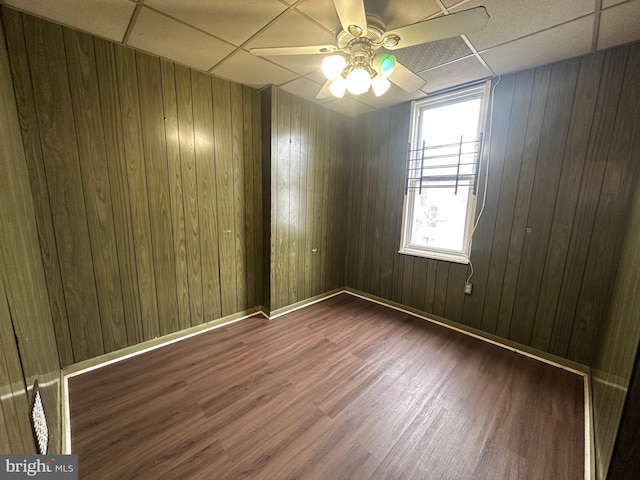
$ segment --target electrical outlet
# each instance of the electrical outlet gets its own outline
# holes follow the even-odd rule
[[[466,282],[464,288],[464,293],[470,295],[472,292],[472,283],[468,282]]]

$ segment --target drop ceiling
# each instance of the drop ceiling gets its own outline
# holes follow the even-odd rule
[[[427,81],[421,91],[407,93],[394,85],[384,96],[376,98],[372,93],[340,99],[315,99],[325,80],[319,69],[322,56],[314,55],[260,58],[249,54],[249,48],[264,47],[332,44],[341,26],[331,0],[0,0],[5,5],[240,83],[259,88],[272,84],[300,97],[323,104],[330,109],[349,115],[355,115],[425,96],[437,91],[484,78],[529,68],[640,40],[640,0],[365,0],[366,11],[380,16],[388,29],[482,5],[486,7],[490,18],[484,30],[467,35],[394,51],[399,61]]]

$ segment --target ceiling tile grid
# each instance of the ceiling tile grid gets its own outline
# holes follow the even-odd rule
[[[573,57],[586,54],[591,51],[593,30],[593,14],[548,30],[530,35],[485,51],[480,52],[481,56],[496,74],[503,74],[523,70]]]
[[[340,22],[333,4],[333,0],[308,0],[303,2],[296,7],[298,11],[311,18],[328,30],[332,32],[337,32],[340,26]]]
[[[292,55],[290,56],[272,56],[266,57],[269,61],[279,65],[282,67],[291,71],[298,75],[303,76],[317,70],[321,63],[325,55]]]
[[[243,50],[238,50],[210,71],[214,75],[228,79],[238,83],[242,83],[255,88],[261,88],[267,85],[272,84],[278,86],[297,78],[297,75],[289,71],[262,58],[254,56]]]
[[[365,94],[355,97],[358,101],[376,109],[385,108],[389,106],[414,100],[419,98],[424,97],[424,92],[420,91],[410,92],[405,91],[399,87],[392,85],[388,91],[383,95],[377,98],[371,91]]]
[[[135,8],[135,4],[128,0],[65,0],[64,2],[48,0],[5,0],[0,2],[4,4],[71,27],[80,30],[117,42],[122,42],[130,20]]]
[[[339,113],[349,116],[357,116],[374,110],[374,108],[368,106],[346,95],[344,98],[331,100],[323,104],[323,106]]]
[[[331,100],[330,98],[317,99],[315,98],[317,94],[322,87],[322,84],[319,84],[305,77],[300,77],[282,86],[281,89],[287,92],[302,98],[308,99],[317,103],[325,103]]]
[[[517,39],[579,18],[594,12],[595,6],[595,0],[473,0],[462,5],[459,9],[467,9],[484,5],[490,16],[485,29],[467,35],[471,42],[479,51],[509,42]]]
[[[602,0],[602,4],[600,8],[605,9],[618,4],[627,2],[629,0]]]
[[[380,17],[383,21],[387,30],[393,29],[414,23],[425,19],[440,12],[436,2],[432,0],[365,0],[365,8],[366,12]],[[305,0],[308,2],[313,0]]]
[[[257,34],[247,45],[248,48],[271,47],[297,46],[302,45],[321,45],[334,43],[335,39],[334,35],[310,20],[299,12],[295,10],[289,10]]]
[[[423,20],[480,6],[485,6],[490,17],[485,29],[458,37],[393,51],[400,63],[428,81],[422,91],[406,92],[394,85],[382,98],[370,94],[318,100],[314,98],[326,80],[319,69],[323,55],[274,56],[260,58],[249,53],[250,48],[334,44],[340,23],[332,0],[63,0],[0,0],[2,4],[120,43],[124,44],[233,81],[258,88],[272,83],[291,93],[349,115],[353,115],[403,102],[493,74],[483,62],[497,75],[538,66],[594,51],[640,40],[640,0],[364,0],[366,12],[380,17],[388,30]]]
[[[422,89],[425,93],[433,93],[457,85],[461,85],[492,76],[491,71],[484,66],[474,55],[460,60],[422,72],[420,76],[425,79],[427,83]]]
[[[209,35],[143,6],[140,10],[134,25],[131,30],[126,44],[133,47],[195,68],[199,70],[206,71],[234,51],[234,47]]]
[[[623,3],[620,3],[604,10],[601,14],[597,47],[599,50],[640,40],[640,0],[634,0]]]
[[[145,0],[144,4],[200,29],[237,46],[242,44],[258,31],[287,9],[286,5],[277,0],[244,0],[240,2],[236,0]]]
[[[311,80],[316,82],[316,83],[324,85],[324,84],[327,80],[323,73],[321,69],[318,69],[306,75],[306,78],[308,78]]]

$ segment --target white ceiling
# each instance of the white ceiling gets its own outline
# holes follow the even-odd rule
[[[365,0],[366,12],[381,16],[388,30],[421,20],[483,5],[491,16],[484,30],[464,36],[394,51],[399,61],[427,81],[421,91],[407,93],[394,85],[384,96],[377,98],[371,93],[339,99],[315,100],[325,80],[319,69],[322,56],[316,55],[259,58],[248,53],[250,48],[264,47],[333,44],[340,24],[331,0],[0,0],[5,5],[225,78],[257,88],[272,84],[296,95],[348,115],[354,115],[421,97],[433,92],[490,76],[512,72],[640,40],[640,0]]]

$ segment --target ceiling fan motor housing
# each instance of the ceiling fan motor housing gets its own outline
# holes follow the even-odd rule
[[[382,46],[383,36],[385,32],[385,28],[382,19],[374,15],[368,14],[367,17],[367,31],[366,35],[360,36],[355,36],[348,31],[342,30],[339,32],[336,38],[338,47],[342,50],[348,50],[354,44],[357,42],[367,42],[370,46],[372,50],[376,50]]]

